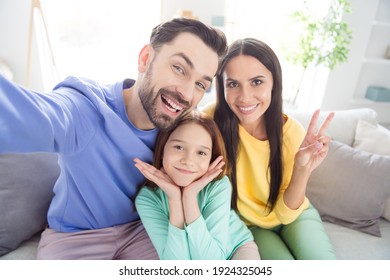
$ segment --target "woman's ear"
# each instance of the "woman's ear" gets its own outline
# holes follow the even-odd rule
[[[139,54],[138,61],[138,71],[141,73],[145,72],[148,67],[149,61],[152,55],[153,49],[151,45],[150,44],[146,44],[141,50]]]

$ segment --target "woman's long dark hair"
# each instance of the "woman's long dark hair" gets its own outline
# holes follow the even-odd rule
[[[270,194],[267,203],[268,210],[272,211],[276,203],[281,185],[283,172],[282,151],[282,131],[284,122],[282,108],[282,70],[278,59],[275,53],[268,45],[261,41],[253,38],[247,38],[238,40],[231,44],[226,55],[223,59],[216,77],[217,95],[216,107],[215,111],[214,118],[224,138],[228,161],[231,169],[231,179],[233,188],[232,201],[232,207],[237,210],[237,158],[239,146],[239,138],[238,129],[239,121],[226,102],[224,88],[223,73],[227,64],[231,59],[240,55],[252,56],[262,63],[272,74],[273,78],[273,86],[270,106],[264,114],[265,119],[266,131],[270,147],[270,157],[268,167],[270,171],[270,178],[268,178],[270,186]]]

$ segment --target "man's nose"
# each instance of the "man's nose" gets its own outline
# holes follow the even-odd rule
[[[192,102],[194,95],[195,87],[195,83],[190,82],[186,82],[177,87],[176,89],[182,96],[184,100],[190,103]]]

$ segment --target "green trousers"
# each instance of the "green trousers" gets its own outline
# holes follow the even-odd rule
[[[332,245],[327,235],[318,212],[311,204],[295,221],[287,225],[281,225],[271,229],[265,229],[255,226],[250,228],[253,234],[255,242],[258,246],[261,257],[261,259],[268,260],[292,260],[296,259],[301,260],[332,260],[336,259],[335,253]]]

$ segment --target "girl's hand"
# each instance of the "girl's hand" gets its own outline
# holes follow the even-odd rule
[[[315,168],[319,166],[325,158],[328,152],[331,137],[325,135],[325,132],[334,116],[333,112],[329,114],[321,125],[318,131],[316,131],[316,124],[319,118],[320,110],[316,110],[313,115],[308,128],[307,132],[298,152],[295,157],[295,165],[297,168],[301,167],[305,168],[308,172],[312,172]]]
[[[157,169],[153,166],[137,158],[134,159],[135,165],[144,176],[151,181],[152,181],[157,185],[165,192],[169,199],[170,198],[181,198],[181,192],[180,187],[177,186],[170,178],[165,172],[163,168],[160,170]]]
[[[206,173],[201,177],[197,180],[193,182],[189,185],[183,189],[183,196],[186,195],[191,195],[195,197],[196,197],[199,192],[209,183],[215,178],[222,172],[222,168],[225,164],[225,163],[222,156],[218,156],[210,165]]]

